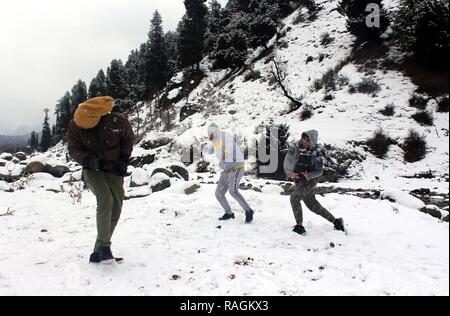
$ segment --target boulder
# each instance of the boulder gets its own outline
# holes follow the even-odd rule
[[[133,199],[136,198],[140,198],[145,197],[150,195],[151,193],[150,187],[146,186],[142,186],[142,187],[135,188],[131,188],[126,191],[125,196],[125,200]]]
[[[14,154],[14,157],[18,159],[20,160],[18,161],[23,161],[27,159],[27,157],[25,153],[22,152],[18,152]]]
[[[443,221],[448,223],[449,221],[449,215],[447,215],[443,220]]]
[[[152,164],[155,160],[155,155],[153,154],[147,154],[149,155],[145,155],[137,157],[132,157],[130,161],[130,165],[136,168],[141,168],[146,165]]]
[[[435,206],[432,205],[428,205],[420,209],[421,212],[431,215],[433,217],[440,219],[442,219],[442,212]]]
[[[210,163],[204,160],[200,160],[197,164],[196,172],[199,173],[207,173],[209,170]]]
[[[26,174],[43,173],[45,172],[46,168],[44,164],[38,161],[35,161],[31,162],[26,166],[25,171]]]
[[[140,168],[135,168],[132,172],[130,182],[130,187],[133,188],[144,186],[149,184],[150,180],[150,178],[145,170]]]
[[[0,160],[0,167],[5,167],[6,163],[6,161],[4,160]]]
[[[66,166],[62,165],[58,165],[54,166],[55,165],[44,164],[41,162],[37,161],[33,161],[28,164],[25,169],[25,174],[46,173],[50,174],[56,178],[60,178],[64,176],[65,174],[70,172],[70,169]]]
[[[7,161],[11,161],[13,159],[13,155],[9,153],[3,153],[1,154],[0,155],[0,159],[6,160]]]
[[[185,193],[186,195],[190,195],[196,193],[201,187],[200,185],[196,184],[193,185],[189,187],[190,188],[185,189]]]
[[[155,149],[160,147],[165,146],[169,144],[174,140],[168,137],[162,137],[160,138],[149,140],[144,140],[140,145],[140,147],[146,150],[150,150]]]
[[[0,191],[11,193],[14,192],[14,191],[8,183],[4,181],[0,181]]]
[[[170,187],[171,186],[170,177],[163,173],[158,173],[153,176],[152,177],[150,184],[153,193],[154,193],[162,191]]]
[[[46,165],[46,172],[54,176],[55,177],[59,178],[63,177],[66,173],[70,172],[70,170],[67,166],[59,165],[56,166]]]
[[[189,181],[189,173],[187,169],[181,166],[177,165],[173,165],[168,168],[172,171],[173,174],[178,175],[183,179],[186,181]]]
[[[151,179],[152,178],[156,175],[160,173],[164,174],[165,175],[170,178],[174,178],[175,176],[172,172],[164,168],[158,168],[154,169],[151,175]]]

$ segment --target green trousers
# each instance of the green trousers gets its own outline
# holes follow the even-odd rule
[[[94,249],[94,253],[98,251],[100,247],[111,247],[111,239],[121,215],[124,197],[125,197],[124,188],[124,178],[116,175],[100,171],[84,170],[84,178],[88,187],[94,194],[97,200],[97,238]]]

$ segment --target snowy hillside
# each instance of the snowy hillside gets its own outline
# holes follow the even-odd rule
[[[134,149],[130,174],[125,180],[126,196],[123,215],[113,242],[113,252],[125,258],[125,264],[107,267],[90,266],[87,262],[95,235],[95,198],[81,183],[81,168],[67,159],[67,150],[61,143],[46,154],[25,157],[3,153],[0,158],[0,295],[383,295],[449,295],[449,226],[448,221],[449,167],[449,115],[437,111],[437,101],[430,98],[425,108],[434,116],[433,126],[423,126],[411,117],[418,111],[408,103],[418,88],[399,68],[382,66],[382,60],[399,58],[393,49],[384,47],[379,57],[366,57],[363,50],[355,52],[354,37],[346,31],[345,20],[336,10],[337,0],[319,0],[320,10],[316,19],[300,18],[309,14],[303,7],[285,19],[280,38],[271,41],[267,50],[259,49],[248,59],[249,68],[238,72],[210,70],[211,63],[207,58],[200,64],[205,76],[187,81],[191,87],[186,97],[183,84],[187,79],[179,73],[161,99],[169,100],[168,123],[163,113],[156,121],[155,102],[142,104],[139,113],[130,114],[131,121],[141,120],[140,133],[146,132]],[[352,153],[347,174],[336,183],[320,184],[318,199],[337,216],[345,219],[349,235],[337,232],[322,219],[305,209],[306,238],[291,232],[294,221],[289,201],[290,183],[255,178],[252,159],[247,163],[242,192],[256,212],[253,225],[244,225],[244,218],[233,201],[237,216],[235,221],[221,223],[216,220],[223,212],[214,195],[219,170],[213,161],[205,170],[198,170],[197,161],[187,166],[181,161],[183,151],[194,143],[195,138],[205,140],[207,126],[213,121],[251,147],[261,136],[260,126],[289,124],[292,140],[299,138],[303,130],[318,129],[320,142],[346,153]],[[426,158],[412,164],[404,162],[402,145],[411,128],[426,137],[427,149]],[[380,127],[394,142],[383,160],[367,150],[366,142]],[[304,106],[295,110],[273,78],[274,59],[286,76],[283,83]],[[379,112],[389,105],[396,107],[392,117]],[[28,169],[32,161],[35,174],[21,178],[21,172]],[[357,87],[368,82],[372,84],[372,92],[368,93]],[[300,119],[305,107],[312,110],[312,118]],[[396,1],[384,1],[389,9],[395,7]],[[187,106],[193,106],[194,110],[184,117]]]

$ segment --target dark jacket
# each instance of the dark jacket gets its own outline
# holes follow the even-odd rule
[[[89,129],[82,129],[77,126],[73,120],[70,122],[67,134],[68,148],[70,156],[73,160],[83,165],[84,158],[92,156],[106,161],[105,171],[114,172],[118,161],[128,161],[132,153],[135,137],[128,118],[124,114],[116,113],[111,113],[102,117],[101,121],[95,128]]]
[[[304,133],[310,138],[311,145],[310,149],[306,150],[302,148],[301,142],[294,142],[291,146],[286,156],[284,164],[284,168],[286,173],[294,172],[298,173],[301,172],[308,171],[310,175],[312,180],[316,180],[322,176],[324,169],[324,164],[323,160],[322,149],[318,142],[318,133],[315,129]],[[299,163],[303,163],[300,167]]]

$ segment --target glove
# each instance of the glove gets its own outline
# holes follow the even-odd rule
[[[116,175],[122,177],[123,177],[127,176],[128,166],[129,157],[127,156],[121,156],[120,160],[117,162],[116,169]]]
[[[90,170],[97,171],[103,170],[105,165],[105,161],[103,159],[99,159],[95,157],[91,156],[88,156],[83,159],[83,167]]]

